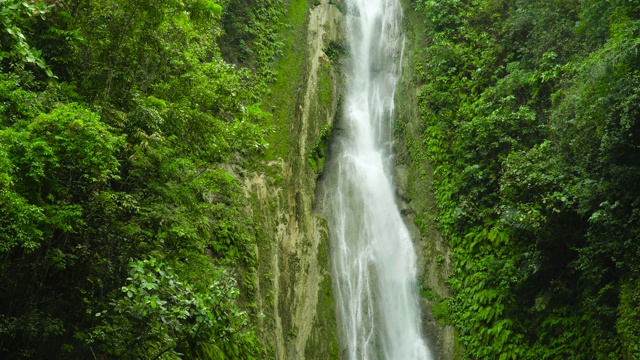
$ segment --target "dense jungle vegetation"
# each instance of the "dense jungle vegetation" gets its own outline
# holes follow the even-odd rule
[[[263,359],[264,349],[256,334],[252,299],[256,240],[243,212],[247,200],[233,171],[249,169],[264,150],[270,115],[260,108],[272,75],[270,64],[282,45],[276,40],[284,3],[274,0],[46,0],[0,0],[0,320],[0,359],[101,358],[137,359],[202,358]]]
[[[443,299],[433,307],[437,317],[456,326],[467,357],[474,359],[640,359],[640,2],[633,0],[412,0],[412,5],[424,21],[426,45],[413,64],[420,80],[419,104],[423,128],[422,143],[413,145],[413,156],[432,163],[435,170],[435,188],[439,212],[437,220],[452,250],[453,267],[450,282],[452,297]]]
[[[236,173],[252,170],[267,151],[272,119],[261,103],[276,77],[271,65],[283,46],[277,34],[283,28],[284,2],[277,0],[0,0],[0,359],[168,359],[172,358],[261,359],[267,356],[254,326],[258,317],[253,303],[256,233],[244,212],[247,203]],[[436,219],[452,251],[451,297],[439,299],[433,313],[441,322],[455,324],[466,358],[481,359],[640,359],[640,26],[640,1],[626,0],[410,0],[425,27],[424,46],[413,64],[418,77],[422,143],[408,145],[414,161],[430,162],[435,170],[434,188],[439,211]]]

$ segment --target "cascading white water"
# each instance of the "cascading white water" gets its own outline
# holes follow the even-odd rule
[[[348,5],[347,23],[350,54],[347,75],[347,91],[344,107],[344,116],[334,143],[333,157],[327,170],[329,179],[325,185],[325,202],[330,231],[332,269],[343,351],[342,358],[353,360],[427,360],[433,358],[421,334],[420,314],[416,286],[416,260],[413,245],[396,203],[390,173],[391,141],[389,128],[394,109],[394,94],[399,73],[404,40],[402,32],[402,10],[398,0],[346,0]]]

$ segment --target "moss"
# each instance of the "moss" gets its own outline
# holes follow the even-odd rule
[[[335,308],[331,278],[328,272],[329,265],[328,260],[328,237],[320,243],[318,251],[318,260],[327,267],[324,278],[320,285],[320,288],[314,327],[315,329],[306,345],[305,352],[306,359],[340,359],[340,349],[338,341],[336,322]]]
[[[323,129],[316,143],[310,152],[308,157],[308,161],[314,172],[318,175],[322,174],[330,141],[333,128],[332,124],[327,124]]]
[[[266,160],[273,160],[278,157],[287,158],[291,148],[290,125],[296,111],[299,90],[304,79],[304,54],[300,54],[300,49],[305,49],[308,2],[307,0],[291,0],[281,32],[283,39],[283,55],[275,62],[276,79],[270,87],[270,94],[268,103],[273,105],[271,109],[266,109],[273,113],[272,124],[273,131],[269,135],[270,147],[266,154]]]
[[[328,58],[333,62],[341,59],[345,57],[348,52],[345,44],[337,41],[330,41],[327,47],[324,51]]]
[[[331,80],[331,64],[327,63],[321,70],[320,77],[318,85],[319,103],[322,108],[330,108],[333,100],[334,94],[333,88]]]
[[[275,295],[272,260],[274,253],[278,249],[273,236],[278,209],[278,203],[270,193],[266,198],[259,198],[259,192],[255,189],[249,189],[248,204],[251,210],[253,235],[256,239],[257,256],[256,271],[257,275],[251,282],[255,289],[255,312],[261,315],[256,321],[259,325],[260,335],[267,350],[267,359],[275,359],[274,343],[276,336],[272,330],[276,328],[274,307]],[[278,166],[264,166],[263,170],[267,173],[275,171]],[[266,175],[265,183],[274,182],[275,180]]]
[[[437,294],[434,289],[428,286],[427,284],[423,283],[420,287],[420,296],[428,300],[434,300],[437,298]]]
[[[313,1],[291,0],[284,5],[288,8],[281,33],[284,51],[275,63],[276,77],[270,88],[269,97],[263,102],[270,105],[272,131],[269,135],[270,148],[265,155],[263,167],[259,171],[266,176],[267,196],[263,199],[252,199],[255,221],[263,224],[258,245],[260,255],[259,264],[260,295],[265,313],[265,319],[261,327],[263,342],[276,344],[279,353],[301,358],[298,354],[299,346],[303,347],[307,359],[339,359],[339,347],[337,342],[335,313],[329,267],[328,242],[326,227],[321,220],[317,227],[323,237],[320,242],[317,257],[320,275],[317,302],[312,323],[300,323],[301,319],[292,309],[314,298],[310,296],[301,296],[300,291],[313,291],[311,287],[303,289],[299,285],[316,287],[299,279],[309,279],[310,265],[306,257],[312,250],[313,229],[306,220],[314,218],[306,204],[313,195],[315,187],[313,174],[321,174],[332,127],[326,124],[335,107],[337,92],[334,87],[336,83],[335,65],[323,58],[310,61],[307,46],[308,7]],[[296,225],[302,236],[295,241],[297,248],[293,252],[286,241],[278,242],[282,235],[278,230]],[[308,75],[316,64],[320,65],[317,74],[317,88],[310,99],[305,98],[307,81],[314,80],[313,75]],[[309,101],[308,114],[309,118],[302,117],[303,101]],[[279,165],[271,166],[265,165],[274,160],[280,165],[284,159],[284,169]],[[304,142],[297,136],[299,131],[304,131]],[[276,334],[276,319],[280,332]],[[278,265],[274,264],[274,258],[278,259]],[[299,299],[302,303],[291,304]],[[310,327],[312,331],[306,339]]]
[[[327,265],[327,272],[329,267],[329,247],[328,226],[328,221],[324,218],[318,218],[319,224],[326,231],[322,234],[323,236],[318,245],[318,249],[317,258],[319,263]]]
[[[316,91],[316,103],[315,108],[317,112],[316,117],[320,120],[324,114],[328,113],[334,104],[334,99],[337,93],[334,87],[335,84],[332,64],[327,62],[325,65],[319,68],[318,83]],[[325,160],[333,129],[333,124],[325,124],[317,136],[317,141],[310,150],[307,156],[307,160],[314,173],[318,176],[323,173]],[[319,120],[317,125],[322,125]]]
[[[442,325],[451,324],[451,312],[449,302],[449,298],[446,298],[435,302],[432,308],[432,313],[435,319]]]

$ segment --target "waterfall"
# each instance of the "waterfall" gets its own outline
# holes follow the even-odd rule
[[[324,200],[330,231],[332,272],[343,354],[342,359],[375,360],[427,360],[433,358],[421,334],[420,313],[416,285],[416,256],[410,236],[397,207],[390,173],[392,143],[390,125],[394,110],[394,94],[400,70],[404,39],[402,32],[402,10],[398,0],[346,0],[348,5],[347,25],[350,59],[347,65],[347,92],[344,101],[343,116],[332,147],[332,157],[327,169]]]

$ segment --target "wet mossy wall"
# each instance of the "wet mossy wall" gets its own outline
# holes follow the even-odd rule
[[[316,181],[322,173],[327,144],[335,119],[339,113],[339,97],[342,91],[341,59],[326,55],[330,43],[342,43],[343,15],[333,1],[290,0],[286,5],[285,23],[281,29],[283,50],[275,64],[276,77],[264,102],[273,116],[271,120],[272,130],[269,136],[270,147],[263,162],[255,172],[245,177],[245,192],[251,203],[247,212],[252,216],[257,237],[258,268],[256,274],[256,308],[264,316],[260,321],[260,335],[267,347],[268,355],[270,359],[340,359],[329,264],[329,242],[326,222],[316,211]]]

